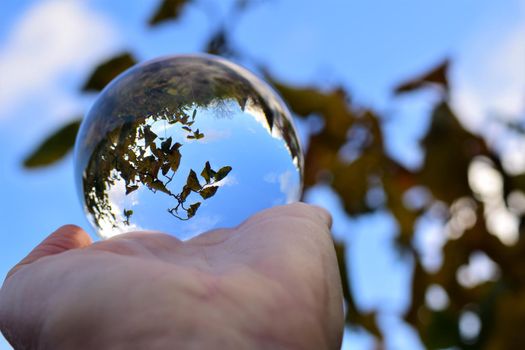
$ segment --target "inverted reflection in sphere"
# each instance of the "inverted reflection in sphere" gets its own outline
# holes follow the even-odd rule
[[[121,233],[139,230],[163,231],[182,239],[188,239],[213,228],[236,226],[251,215],[265,208],[299,200],[302,186],[302,155],[289,112],[275,92],[250,72],[224,59],[204,55],[200,56],[178,56],[154,60],[135,66],[119,76],[104,89],[82,124],[76,142],[75,152],[77,180],[85,210],[89,220],[103,239]]]

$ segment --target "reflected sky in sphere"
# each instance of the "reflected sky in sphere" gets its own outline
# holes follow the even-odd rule
[[[282,101],[270,87],[247,70],[224,59],[206,55],[166,57],[140,64],[121,74],[103,90],[81,126],[75,146],[76,178],[83,205],[89,220],[103,239],[117,234],[139,230],[162,231],[186,240],[210,229],[235,226],[262,209],[299,200],[302,189],[302,174],[303,158],[290,114]]]

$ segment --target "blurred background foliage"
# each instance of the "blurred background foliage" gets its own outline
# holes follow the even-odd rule
[[[348,91],[342,88],[324,89],[313,86],[308,87],[288,85],[270,74],[268,68],[252,62],[259,72],[281,93],[296,118],[317,118],[321,128],[310,134],[306,149],[305,190],[320,184],[328,185],[337,193],[347,215],[356,217],[379,210],[390,212],[397,222],[397,247],[400,255],[409,256],[413,263],[410,305],[403,318],[415,328],[426,348],[497,349],[521,349],[525,343],[525,241],[523,237],[525,205],[525,174],[508,174],[502,164],[501,155],[490,148],[484,138],[467,130],[450,107],[447,72],[451,62],[446,60],[427,73],[416,72],[393,90],[394,95],[405,95],[431,89],[439,96],[431,112],[431,122],[421,142],[425,159],[417,169],[408,169],[387,154],[381,125],[385,117],[374,110],[355,105]],[[335,242],[347,308],[346,321],[350,327],[362,327],[375,336],[378,349],[382,347],[382,338],[375,311],[361,310],[356,303],[345,256],[347,248],[343,242]],[[45,166],[55,163],[71,151],[80,119],[76,119],[48,137],[25,159],[24,165],[29,168]],[[420,218],[432,218],[443,223],[447,235],[442,247],[442,263],[437,267],[425,263],[421,251],[415,242],[416,225]],[[203,51],[237,60],[250,60],[228,40],[236,22],[250,5],[248,1],[239,0],[225,25],[210,33]],[[130,47],[128,52],[123,52],[102,62],[94,69],[82,88],[82,92],[99,91],[117,75],[137,62]],[[145,25],[156,26],[165,22],[179,20],[190,0],[164,0]],[[486,261],[488,257],[493,263],[493,274],[477,281],[468,267],[474,261]],[[504,126],[524,134],[525,127],[518,123],[508,123]],[[507,221],[498,220],[506,215]]]

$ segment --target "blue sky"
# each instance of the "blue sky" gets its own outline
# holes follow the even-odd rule
[[[395,99],[390,91],[399,81],[425,70],[447,57],[454,59],[450,77],[453,89],[452,103],[467,127],[486,136],[494,147],[505,153],[504,162],[507,168],[517,172],[525,170],[525,141],[515,138],[501,138],[501,132],[490,123],[494,115],[504,118],[524,117],[525,110],[525,1],[455,0],[432,1],[408,0],[330,0],[321,2],[309,0],[271,0],[255,4],[238,23],[228,23],[234,31],[234,45],[249,57],[265,65],[283,81],[296,84],[315,84],[326,88],[338,85],[348,88],[357,103],[375,108],[388,117],[383,126],[389,153],[408,166],[416,167],[423,157],[418,142],[428,123],[427,112],[436,96],[430,92]],[[195,0],[178,23],[166,23],[152,30],[144,25],[158,1],[107,1],[25,0],[3,2],[0,11],[0,181],[0,210],[3,226],[0,232],[0,276],[4,274],[47,234],[64,223],[74,223],[88,228],[75,191],[71,156],[51,168],[33,171],[22,170],[21,161],[45,135],[75,116],[86,112],[95,96],[78,94],[79,89],[95,64],[125,49],[131,49],[141,61],[161,55],[199,51],[207,39],[207,34],[223,22],[232,1]],[[345,217],[339,206],[337,197],[327,189],[320,186],[307,195],[308,200],[328,207],[335,214],[334,235],[349,242],[349,263],[358,303],[364,309],[382,308],[379,324],[387,332],[387,349],[423,349],[416,336],[397,316],[408,303],[407,291],[410,274],[410,262],[401,260],[391,245],[396,232],[395,223],[386,211],[355,220]],[[346,331],[344,348],[371,349],[371,339],[361,331]],[[0,339],[0,350],[9,346]]]

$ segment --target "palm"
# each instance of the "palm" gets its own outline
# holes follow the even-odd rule
[[[213,231],[184,243],[170,236],[154,233],[132,233],[41,259],[21,269],[6,282],[6,294],[10,284],[26,284],[26,288],[18,288],[32,295],[17,295],[18,299],[30,300],[45,318],[33,318],[31,328],[55,329],[45,337],[56,347],[57,340],[65,348],[97,348],[109,342],[122,344],[122,348],[139,348],[136,337],[129,334],[171,334],[169,338],[155,337],[155,341],[148,339],[148,348],[171,348],[175,338],[180,347],[193,346],[200,348],[291,348],[312,349],[335,348],[339,343],[342,324],[341,297],[337,269],[331,241],[327,228],[314,216],[319,214],[308,207],[296,205],[267,211],[254,217],[236,229]],[[90,335],[79,336],[79,329],[97,329],[97,338]],[[71,328],[73,318],[76,328],[65,333],[64,329]],[[51,303],[50,294],[59,306]],[[203,335],[195,337],[196,330]],[[49,302],[42,305],[41,299]]]

